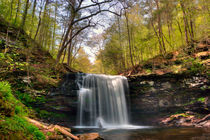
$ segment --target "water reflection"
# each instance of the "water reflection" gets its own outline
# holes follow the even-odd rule
[[[210,140],[210,131],[208,130],[197,128],[157,128],[153,129],[149,129],[133,130],[115,130],[107,132],[101,132],[101,136],[106,140]]]
[[[79,129],[78,133],[85,133],[96,132],[100,133],[100,136],[106,140],[210,140],[210,129],[194,128],[149,128],[145,129],[102,129],[95,129],[83,130]]]

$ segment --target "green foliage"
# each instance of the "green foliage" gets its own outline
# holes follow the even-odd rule
[[[5,139],[14,139],[12,138],[19,139],[23,139],[44,140],[45,138],[44,134],[40,132],[38,128],[37,128],[31,124],[23,117],[27,115],[27,109],[23,107],[23,105],[13,96],[10,84],[7,82],[0,82],[0,118],[4,120],[0,122],[0,137],[4,136]]]
[[[26,93],[23,93],[19,91],[16,91],[15,93],[17,97],[21,102],[27,106],[31,106],[31,104],[35,102],[35,98],[34,100],[33,98],[30,94]]]
[[[199,102],[204,103],[205,101],[205,97],[201,97],[199,98],[198,98],[194,100],[191,101],[191,102],[184,104],[186,105],[195,104],[193,103]]]
[[[7,118],[5,118],[5,121],[0,123],[1,124],[0,127],[0,135],[8,135],[8,138],[13,137],[10,135],[16,135],[11,132],[17,132],[15,133],[21,132],[22,136],[26,138],[27,139],[39,140],[43,140],[46,139],[43,133],[39,131],[39,129],[31,124],[25,119],[17,115],[15,115],[15,116]]]
[[[181,50],[187,50],[187,53],[191,54],[194,50],[194,47],[192,45],[193,40],[198,40],[203,37],[208,37],[208,33],[207,29],[210,24],[210,18],[208,14],[208,9],[206,5],[207,3],[201,0],[195,1],[196,0],[189,1],[191,0],[178,1],[174,0],[168,1],[158,1],[160,9],[157,9],[156,1],[141,1],[140,3],[134,4],[130,9],[126,11],[128,16],[127,15],[128,24],[125,16],[120,18],[116,17],[110,27],[106,31],[103,37],[104,43],[103,49],[99,53],[97,59],[101,60],[106,73],[119,73],[123,70],[128,70],[132,69],[131,59],[132,57],[134,65],[142,64],[145,61],[149,59],[159,55],[163,55],[165,59],[170,60],[173,58],[173,53],[167,53],[172,51]],[[193,64],[193,68],[189,70],[194,73],[199,71],[197,70],[201,68],[201,65]],[[186,27],[185,18],[188,22],[194,25],[190,27]],[[182,63],[182,62],[178,60],[174,63],[178,65]],[[184,5],[185,15],[183,15],[182,4]],[[164,44],[166,52],[163,52],[163,44]],[[161,35],[159,35],[159,31],[162,31]],[[160,18],[160,27],[158,18]],[[164,36],[161,39],[160,36]],[[200,68],[195,68],[198,66]],[[185,31],[186,28],[187,34]],[[95,40],[95,37],[92,39]]]
[[[205,101],[205,97],[200,97],[202,98],[198,98],[197,101],[204,103]]]
[[[10,84],[7,82],[3,82],[5,81],[1,82],[0,83],[0,91],[2,94],[4,100],[13,101],[15,100],[12,94],[12,92]]]
[[[194,74],[198,73],[202,73],[205,69],[205,66],[204,68],[203,64],[200,63],[198,59],[196,60],[192,60],[190,63],[186,64],[188,68],[188,73]]]
[[[0,89],[1,97],[0,101],[1,103],[1,109],[0,113],[3,114],[5,114],[7,116],[13,116],[14,114],[23,115],[27,114],[27,109],[23,107],[23,105],[13,96],[10,84],[7,82],[0,82]]]
[[[0,53],[0,59],[5,59],[5,57],[4,53]]]
[[[51,132],[47,132],[46,136],[47,135],[48,136],[52,136],[53,134]]]
[[[0,49],[4,49],[6,44],[5,40],[1,40],[0,38]]]
[[[49,112],[45,110],[41,110],[38,108],[34,109],[36,110],[37,114],[39,117],[40,118],[44,119],[53,118],[64,118],[67,116],[65,114],[59,113]]]
[[[27,93],[23,93],[19,91],[16,91],[15,94],[20,101],[25,105],[28,107],[32,107],[34,104],[42,104],[46,102],[45,96],[44,98],[43,96],[33,97],[31,94]]]

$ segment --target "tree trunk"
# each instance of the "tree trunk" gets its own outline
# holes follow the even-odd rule
[[[23,17],[22,22],[20,27],[23,31],[25,24],[25,23],[27,16],[29,5],[29,0],[26,0],[25,9],[23,15]]]
[[[33,27],[34,27],[34,18],[36,10],[37,0],[34,0],[32,13],[31,26],[30,32],[30,36],[31,36]]]
[[[57,14],[57,2],[56,0],[55,9],[55,16],[54,14],[55,17],[53,31],[52,43],[52,47],[50,48],[52,48],[52,52],[54,52],[55,44],[55,38],[56,32],[55,34],[56,28]]]
[[[35,41],[38,34],[41,24],[42,20],[41,16],[43,7],[41,4],[39,15],[39,21],[37,27],[36,33],[35,34],[34,39]]]
[[[160,38],[157,32],[153,23],[153,21],[151,21],[151,24],[156,36],[157,36],[159,44],[159,48],[160,54],[163,54],[162,45]]]
[[[161,19],[161,15],[159,5],[159,0],[155,0],[157,9],[158,11],[158,27],[159,39],[160,37],[162,44],[161,42],[162,46],[161,45],[163,52],[164,50],[164,55],[166,53],[165,42],[164,41],[162,29]]]
[[[180,1],[181,8],[183,13],[183,18],[185,30],[185,40],[188,46],[189,43],[188,34],[188,23],[185,11],[184,6],[184,5],[183,1]]]
[[[64,38],[61,46],[58,52],[56,60],[56,64],[58,64],[62,55],[62,54],[64,50],[67,46],[68,44],[67,45],[67,40],[69,35],[72,37],[72,33],[73,25],[72,24],[74,20],[75,16],[72,16],[70,20],[69,26],[64,36]],[[72,38],[69,38],[69,41],[71,45],[72,39]]]
[[[125,11],[126,25],[127,29],[128,41],[129,48],[130,58],[130,60],[131,62],[133,68],[134,66],[132,53],[131,43],[130,34],[129,24],[127,11]]]
[[[19,11],[20,11],[21,4],[20,0],[18,0],[18,5],[17,6],[15,19],[14,24],[16,24]]]
[[[14,0],[11,1],[10,10],[11,10],[10,13],[10,21],[12,19],[13,7]]]
[[[183,39],[183,35],[182,30],[180,24],[178,20],[176,20],[179,30],[179,31],[181,35],[181,36],[182,45],[184,45]]]
[[[122,52],[121,53],[121,58],[122,66],[125,70],[125,62],[123,54],[124,54],[123,51],[122,45],[122,41],[121,37],[122,39],[121,34],[121,30],[120,21],[120,17],[117,17],[117,22],[118,20],[117,24],[118,22],[118,30],[119,40],[119,44]]]
[[[48,23],[47,19],[48,15],[47,17],[48,10],[47,9],[49,2],[49,0],[46,0],[45,7],[44,5],[44,10],[42,20],[40,27],[40,31],[38,35],[40,44],[46,47],[47,49],[46,41],[49,37],[48,36],[49,30],[48,29],[49,27],[47,21]],[[50,18],[50,15],[49,16]]]

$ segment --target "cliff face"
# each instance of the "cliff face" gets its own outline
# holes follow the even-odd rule
[[[130,113],[131,118],[131,122],[135,124],[137,122],[141,124],[145,124],[150,125],[157,122],[159,118],[175,114],[190,111],[194,112],[202,116],[210,113],[209,94],[209,78],[203,75],[198,75],[174,74],[166,75],[161,75],[135,76],[128,77],[128,79],[130,90],[129,98],[128,102]],[[67,114],[69,117],[69,123],[74,126],[76,121],[77,107],[77,96],[78,86],[76,82],[77,78],[76,73],[71,73],[64,76],[63,80],[58,88],[54,89],[48,97],[49,101],[44,107],[47,108],[51,111],[61,112]]]
[[[208,98],[209,98],[209,81],[207,77],[200,75],[188,76],[184,74],[170,74],[166,75],[151,75],[145,76],[129,77],[130,94],[131,114],[134,123],[137,119],[140,123],[145,124],[151,123],[157,121],[156,119],[173,114],[179,113],[187,111],[192,111],[201,115],[204,115],[210,113],[210,106]]]

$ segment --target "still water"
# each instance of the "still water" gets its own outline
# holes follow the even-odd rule
[[[147,128],[135,129],[76,129],[74,130],[76,134],[85,133],[98,132],[103,139],[106,140],[210,140],[210,129],[194,128],[155,128],[145,127]]]

